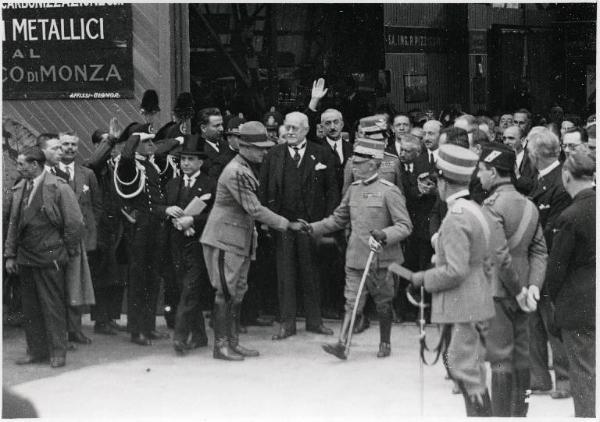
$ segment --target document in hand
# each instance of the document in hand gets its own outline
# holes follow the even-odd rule
[[[388,272],[390,272],[394,274],[404,278],[408,280],[410,280],[413,273],[413,272],[404,267],[399,265],[395,263],[392,263],[392,264],[388,266]]]
[[[197,216],[205,209],[207,205],[205,201],[210,199],[211,194],[206,194],[199,197],[194,197],[186,207],[183,211],[186,216]]]

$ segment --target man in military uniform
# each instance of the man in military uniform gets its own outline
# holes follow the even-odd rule
[[[151,339],[165,338],[165,334],[157,332],[155,314],[160,284],[159,267],[162,252],[160,247],[164,242],[166,215],[166,201],[161,186],[160,170],[153,160],[156,148],[152,140],[155,135],[148,133],[149,128],[148,124],[141,125],[136,124],[129,127],[121,137],[127,139],[115,165],[115,185],[117,192],[122,198],[127,211],[127,218],[132,225],[130,237],[131,264],[130,269],[131,275],[128,288],[128,329],[131,335],[131,341],[142,346],[151,345]]]
[[[215,180],[200,171],[206,155],[202,150],[202,146],[197,135],[184,135],[185,140],[182,148],[178,153],[181,168],[183,175],[170,180],[165,186],[167,205],[166,214],[170,216],[172,224],[168,228],[168,236],[171,262],[181,293],[176,315],[173,346],[178,355],[184,355],[188,350],[208,345],[201,305],[201,298],[203,294],[203,281],[208,278],[199,240],[213,202],[216,185]],[[185,209],[192,202],[204,201],[205,206],[203,210],[186,213]]]
[[[464,396],[467,416],[491,416],[491,403],[485,380],[486,376],[484,360],[486,335],[488,320],[494,316],[494,306],[492,297],[491,284],[494,257],[499,256],[499,272],[506,277],[507,283],[514,283],[516,278],[511,266],[505,238],[502,251],[495,243],[502,245],[501,239],[496,239],[495,222],[485,215],[477,204],[469,199],[468,185],[478,160],[477,154],[456,145],[441,145],[436,164],[438,171],[438,190],[441,199],[448,204],[448,212],[443,220],[437,236],[432,241],[435,246],[435,268],[410,274],[410,282],[417,287],[424,286],[425,290],[432,294],[432,322],[446,324],[445,330],[451,332],[447,353],[447,367],[452,378],[457,382]]]
[[[267,140],[266,128],[260,123],[252,121],[244,124],[240,127],[239,153],[227,164],[218,180],[214,205],[201,238],[205,261],[212,286],[216,289],[214,311],[214,324],[215,340],[213,358],[234,361],[243,360],[245,356],[258,356],[258,351],[248,349],[239,345],[239,327],[240,307],[247,289],[247,275],[251,259],[255,258],[256,246],[255,220],[281,231],[300,226],[299,222],[291,223],[285,218],[262,206],[257,196],[258,180],[255,168],[262,162],[268,148],[276,144]]]
[[[533,203],[517,191],[511,180],[511,174],[515,166],[515,153],[508,145],[489,143],[483,147],[478,168],[478,175],[483,188],[491,195],[483,202],[483,208],[499,220],[506,236],[513,266],[521,278],[519,285],[513,286],[505,284],[503,278],[498,278],[494,288],[495,317],[491,319],[487,344],[487,360],[491,362],[492,374],[492,404],[494,416],[509,416],[526,417],[528,407],[526,401],[530,378],[528,316],[525,312],[533,311],[537,305],[536,299],[543,284],[547,258],[546,245],[539,221],[539,212]],[[518,294],[523,301],[520,309],[516,299]]]
[[[359,301],[358,309],[362,310],[366,301],[366,290],[357,298],[359,284],[372,246],[381,250],[375,262],[376,267],[369,272],[366,285],[376,304],[380,327],[380,341],[378,357],[388,357],[391,352],[390,338],[392,319],[392,299],[394,295],[394,287],[393,280],[387,276],[387,266],[393,262],[403,263],[403,256],[400,242],[408,237],[413,229],[406,207],[405,199],[400,189],[390,182],[380,177],[379,169],[384,156],[385,141],[358,138],[356,143],[352,160],[353,174],[357,180],[350,185],[340,204],[329,217],[306,226],[307,230],[316,236],[344,229],[350,224],[351,232],[346,254],[345,312],[338,343],[323,345],[324,350],[341,359],[346,359],[345,344],[355,303]]]

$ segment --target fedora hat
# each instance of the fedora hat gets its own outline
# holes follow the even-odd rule
[[[274,146],[276,143],[270,140],[268,140],[267,131],[264,125],[257,121],[251,121],[241,125],[239,129],[239,133],[240,139],[239,144],[241,145],[258,147],[263,148],[268,148]]]

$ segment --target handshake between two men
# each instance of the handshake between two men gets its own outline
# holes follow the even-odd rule
[[[370,235],[368,242],[370,249],[375,252],[379,252],[385,244],[387,236],[383,230],[377,229],[370,231]],[[288,226],[288,230],[296,232],[304,233],[310,235],[313,233],[313,229],[310,223],[303,219],[299,219],[296,221],[290,222]]]

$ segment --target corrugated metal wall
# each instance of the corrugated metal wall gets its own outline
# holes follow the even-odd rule
[[[135,3],[132,5],[133,35],[134,99],[110,100],[53,100],[3,101],[3,116],[22,122],[37,132],[58,132],[68,130],[74,131],[81,139],[80,152],[83,157],[87,157],[91,150],[91,133],[98,128],[108,129],[109,120],[116,116],[123,127],[133,121],[142,121],[142,117],[139,113],[139,106],[143,92],[147,89],[154,88],[158,91],[162,110],[159,119],[160,123],[170,120],[171,99],[170,62],[172,53],[170,47],[171,22],[169,4],[152,4]]]

